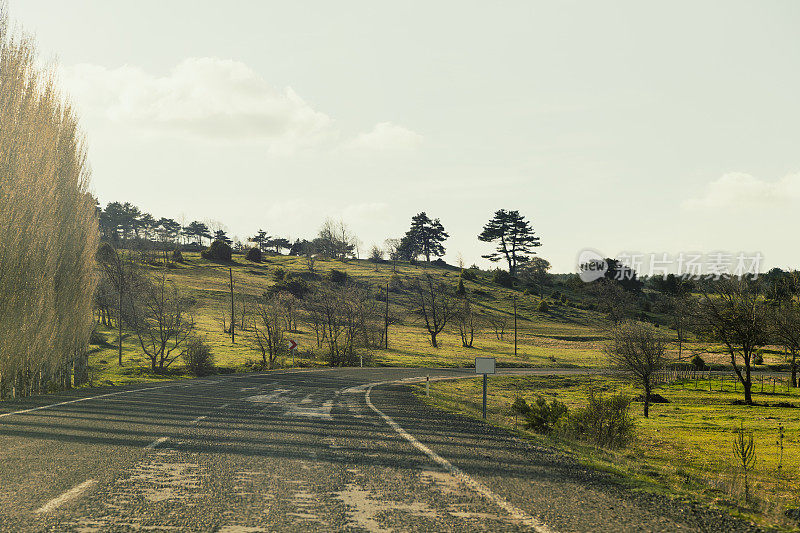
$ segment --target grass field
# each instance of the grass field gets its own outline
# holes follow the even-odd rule
[[[762,392],[755,386],[754,400],[760,404],[793,403],[795,408],[733,405],[733,401],[742,398],[741,387],[734,393],[729,381],[724,392],[719,392],[720,381],[709,383],[703,380],[665,385],[656,390],[671,403],[652,405],[650,419],[642,418],[642,403],[634,402],[632,409],[636,424],[636,440],[628,448],[616,451],[600,450],[581,444],[533,434],[518,425],[509,407],[516,397],[523,397],[530,403],[538,396],[562,401],[571,408],[585,405],[588,387],[607,392],[624,391],[633,396],[635,392],[628,383],[608,376],[578,376],[518,377],[490,377],[489,384],[488,418],[492,424],[519,431],[524,436],[569,450],[593,466],[616,473],[633,486],[649,490],[681,494],[773,526],[788,528],[798,525],[784,518],[784,510],[800,506],[800,391],[792,388],[788,394],[785,387],[772,394],[770,385]],[[481,416],[481,384],[479,379],[432,382],[429,397],[425,397],[423,387],[417,387],[417,394],[431,405],[477,418]],[[757,461],[753,476],[754,502],[747,506],[743,498],[741,474],[735,463],[732,447],[736,429],[741,427],[753,432],[757,453]],[[781,458],[779,443],[779,425],[784,428],[783,453]]]
[[[472,348],[463,348],[458,334],[450,327],[441,334],[441,347],[433,349],[422,325],[412,316],[409,296],[401,291],[390,293],[391,311],[398,321],[389,329],[389,350],[375,350],[367,364],[393,366],[449,367],[471,366],[476,356],[495,356],[501,366],[594,367],[605,364],[600,349],[607,321],[601,314],[550,301],[549,312],[536,311],[541,298],[501,287],[491,282],[486,273],[480,273],[477,280],[464,282],[478,312],[505,316],[508,322],[504,334],[499,337],[488,325],[477,334]],[[247,329],[238,332],[235,345],[223,330],[221,317],[230,315],[229,268],[233,270],[236,305],[252,305],[256,298],[275,283],[275,272],[281,269],[294,274],[307,270],[304,258],[268,255],[263,263],[252,263],[237,256],[232,264],[220,264],[204,260],[197,254],[185,253],[185,262],[171,269],[148,267],[153,274],[164,273],[184,295],[193,297],[197,301],[194,311],[197,333],[205,338],[212,349],[218,366],[231,371],[246,370],[261,357],[252,347],[252,332]],[[117,366],[117,331],[100,327],[99,332],[106,343],[94,346],[90,358],[93,380],[97,382],[125,383],[133,380],[164,379],[147,370],[148,361],[132,334],[123,334],[123,367]],[[428,272],[457,286],[460,271],[446,267],[399,264],[396,273],[390,264],[375,265],[366,261],[352,260],[347,261],[317,260],[314,272],[323,277],[333,269],[344,271],[354,279],[383,288],[394,275],[402,279]],[[299,331],[286,334],[300,345],[296,363],[306,366],[324,364],[324,348],[317,348],[314,334],[300,318]],[[517,296],[518,328],[517,355],[514,354],[513,329],[513,295]],[[183,362],[179,359],[171,367],[170,378],[182,374]]]

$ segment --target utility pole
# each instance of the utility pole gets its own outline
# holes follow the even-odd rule
[[[387,281],[386,288],[386,302],[385,306],[384,337],[384,344],[386,349],[388,349],[388,340],[389,318],[389,281]]]
[[[515,358],[517,355],[517,297],[515,294],[513,297],[514,319],[514,352]]]
[[[124,278],[124,274],[122,264],[117,252],[117,262],[119,266],[120,282],[118,293],[118,314],[117,318],[118,324],[118,365],[122,366],[123,362],[122,361],[122,297]]]
[[[233,280],[232,271],[232,267],[229,268],[230,282],[231,309],[231,327],[230,327],[232,343],[236,344],[235,343],[235,319],[234,296]]]

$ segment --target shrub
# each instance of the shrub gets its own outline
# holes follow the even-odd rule
[[[753,364],[756,365],[763,365],[764,363],[763,352],[760,350],[753,355]]]
[[[173,262],[182,263],[184,262],[184,259],[181,250],[177,249],[174,249],[172,253],[172,260]]]
[[[588,397],[588,403],[586,407],[574,411],[568,415],[563,426],[564,432],[571,437],[600,447],[615,448],[622,447],[630,443],[633,437],[634,424],[629,411],[631,399],[623,394],[616,394],[605,396],[590,389]]]
[[[555,301],[556,301],[560,300],[562,295],[560,291],[556,290],[557,291],[553,291],[550,296]]]
[[[223,261],[227,262],[231,261],[232,253],[231,247],[223,241],[215,240],[210,247],[201,252],[201,257],[208,260],[215,261]]]
[[[256,247],[252,247],[247,249],[247,251],[245,255],[245,259],[253,262],[258,263],[262,262],[262,253],[260,249]]]
[[[463,279],[460,279],[457,287],[456,294],[460,296],[462,296],[466,294],[466,290],[463,281]]]
[[[700,356],[701,355],[696,355],[691,361],[692,365],[698,370],[702,371],[704,370],[708,370],[709,367],[707,366],[705,362]]]
[[[521,415],[525,418],[525,427],[538,433],[551,433],[558,425],[560,421],[568,412],[567,407],[561,402],[555,399],[548,404],[546,400],[542,397],[538,397],[533,405],[528,405],[524,399],[518,397],[512,405],[512,409],[516,414]]]
[[[275,280],[279,282],[284,280],[286,278],[286,274],[287,274],[285,269],[281,267],[276,267],[273,273],[273,276]]]
[[[187,369],[190,373],[196,376],[204,376],[213,373],[214,369],[214,364],[213,355],[209,347],[202,338],[196,337],[190,340],[182,355]]]
[[[329,281],[340,284],[348,281],[349,277],[347,273],[336,269],[333,269],[329,272],[328,277]]]
[[[401,277],[397,274],[393,274],[389,281],[389,290],[393,292],[398,292],[402,290],[403,286],[403,281]]]
[[[297,278],[293,278],[287,275],[283,279],[268,289],[269,294],[276,294],[282,292],[287,292],[299,299],[302,299],[310,290],[308,283],[303,279]]]
[[[514,283],[515,279],[509,272],[499,269],[494,271],[493,278],[493,282],[501,286],[508,288],[513,288]]]
[[[475,270],[473,269],[462,269],[461,272],[461,278],[464,280],[469,281],[473,281],[477,280],[477,274]]]
[[[537,310],[540,312],[545,312],[543,313],[549,312],[549,306],[546,300],[541,300],[537,306]]]

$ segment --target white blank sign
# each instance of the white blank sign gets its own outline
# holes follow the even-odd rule
[[[475,357],[475,370],[476,374],[495,374],[495,358],[483,357]]]

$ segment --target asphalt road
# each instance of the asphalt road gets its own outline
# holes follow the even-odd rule
[[[34,398],[0,405],[0,531],[341,531],[748,531],[749,525],[691,505],[628,491],[607,475],[586,469],[566,455],[527,444],[484,424],[429,408],[415,399],[404,386],[387,382],[423,376],[454,377],[466,372],[454,370],[372,369],[336,369],[214,377],[210,379],[128,388],[113,388]]]

